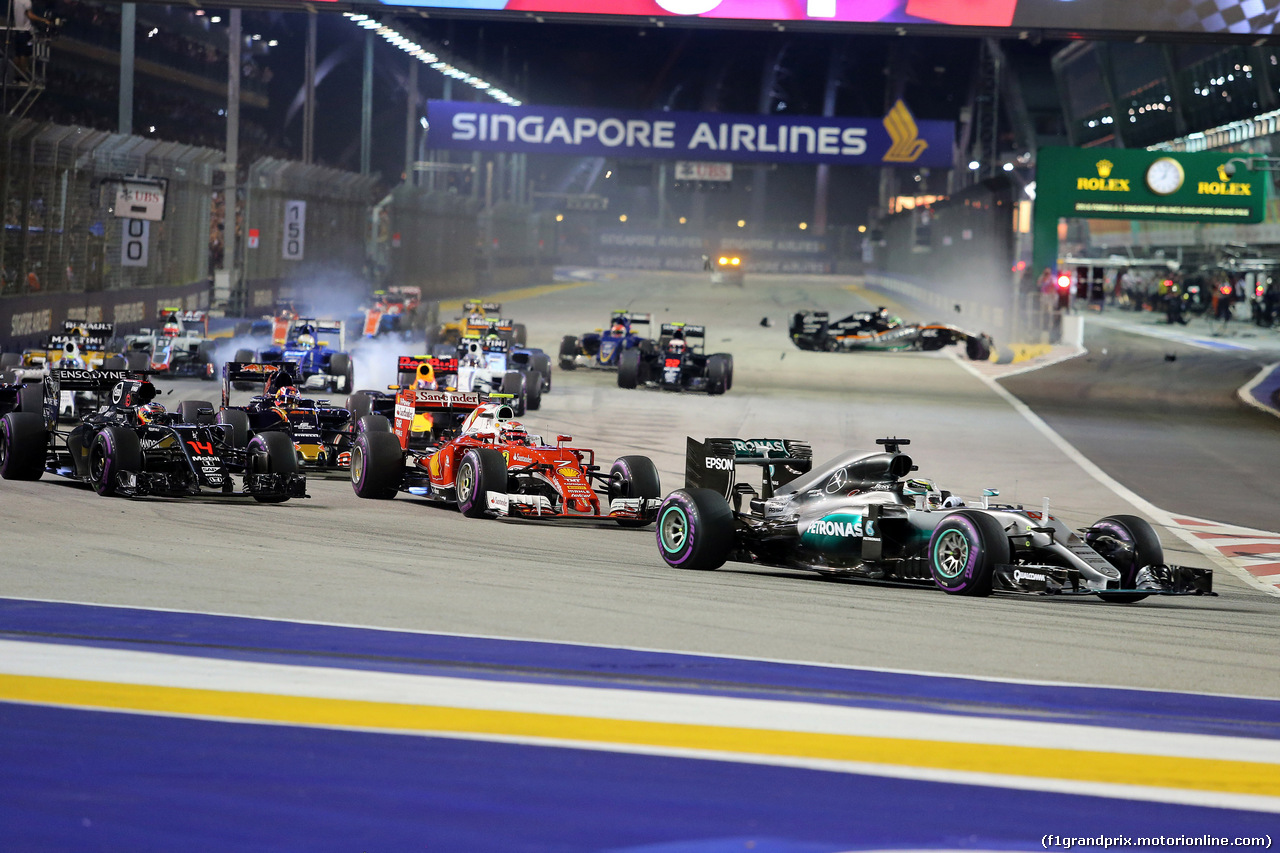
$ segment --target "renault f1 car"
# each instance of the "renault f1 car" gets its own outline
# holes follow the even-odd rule
[[[355,493],[362,498],[392,498],[401,491],[447,505],[455,505],[468,518],[489,516],[540,519],[612,520],[622,526],[643,526],[651,523],[661,498],[657,467],[645,456],[621,456],[605,474],[595,462],[594,451],[570,446],[571,436],[557,436],[554,446],[527,432],[505,400],[489,401],[475,393],[403,389],[396,397],[394,433],[364,432],[357,436],[352,453],[351,477]],[[427,430],[414,430],[423,414],[432,418]]]
[[[897,351],[904,350],[934,351],[963,341],[968,358],[977,361],[988,360],[994,347],[993,339],[987,334],[975,334],[947,324],[905,324],[882,307],[873,312],[856,312],[834,322],[826,311],[798,312],[792,316],[789,326],[790,338],[800,350],[843,352],[859,350]]]
[[[23,410],[4,414],[0,421],[0,478],[11,480],[38,480],[47,472],[90,485],[102,496],[183,496],[210,495],[251,497],[260,502],[279,502],[306,495],[306,478],[298,469],[292,443],[283,433],[257,435],[243,448],[234,447],[228,427],[206,423],[212,416],[211,406],[193,413],[185,403],[182,411],[170,413],[154,400],[157,391],[151,382],[131,371],[64,369],[54,367],[44,385],[45,411],[40,413]],[[53,402],[63,390],[109,393],[111,402],[69,430],[57,428]],[[243,476],[243,490],[234,492],[233,473]]]
[[[354,385],[354,365],[345,345],[344,327],[342,321],[328,321],[309,318],[294,319],[283,343],[274,343],[256,354],[250,349],[238,349],[233,360],[238,363],[251,362],[267,363],[290,362],[298,365],[302,388],[306,390],[325,390],[338,393],[351,393]]]
[[[1072,530],[1050,512],[1047,501],[1038,511],[990,502],[999,492],[987,488],[981,501],[965,501],[912,474],[917,467],[901,449],[909,440],[896,438],[878,439],[878,452],[847,452],[815,467],[808,444],[784,439],[687,439],[686,488],[667,495],[658,513],[657,545],[663,561],[676,568],[715,569],[730,560],[844,576],[934,585],[953,595],[985,596],[997,591],[1043,594],[1092,594],[1111,602],[1134,602],[1152,595],[1212,594],[1212,571],[1165,564],[1160,539],[1147,521],[1132,515],[1109,515],[1083,530]],[[762,470],[760,491],[736,477],[744,466]]]
[[[523,346],[527,341],[527,331],[525,326],[508,319],[501,319],[501,303],[471,300],[463,303],[463,314],[453,320],[438,325],[428,333],[428,345],[445,344],[457,346],[468,333],[486,333],[495,328],[514,345]]]
[[[229,427],[234,447],[245,447],[256,436],[279,431],[290,438],[302,470],[322,472],[346,471],[350,464],[350,447],[355,430],[362,427],[390,431],[389,421],[381,416],[362,422],[348,409],[331,405],[327,400],[316,400],[302,397],[296,388],[299,376],[298,366],[290,362],[266,363],[231,363],[224,364],[222,406],[216,416],[216,423]],[[265,393],[254,396],[245,406],[230,406],[230,392],[233,384],[239,387],[261,385]]]
[[[698,391],[714,395],[723,394],[733,386],[733,356],[726,353],[704,354],[705,326],[670,323],[661,326],[659,343],[656,348],[636,348],[624,351],[619,358],[617,381],[620,388],[634,388],[646,385],[672,391]]]
[[[618,368],[623,354],[634,349],[640,349],[650,352],[656,351],[657,343],[638,331],[637,326],[644,326],[647,331],[652,322],[651,314],[619,310],[611,314],[608,326],[579,336],[565,336],[562,340],[559,356],[559,366],[565,370],[573,370],[580,366],[611,369]]]

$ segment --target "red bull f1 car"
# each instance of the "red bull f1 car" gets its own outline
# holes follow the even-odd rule
[[[362,498],[392,498],[401,491],[458,508],[467,517],[516,517],[532,519],[612,520],[622,526],[642,526],[652,523],[660,498],[659,475],[651,460],[643,456],[620,456],[606,473],[596,464],[594,451],[570,446],[571,436],[557,436],[555,445],[529,433],[500,394],[490,401],[478,393],[407,389],[396,394],[394,433],[364,431],[357,436],[352,451],[351,475],[354,492]]]
[[[901,449],[909,440],[896,438],[879,439],[877,452],[847,452],[816,466],[809,447],[802,442],[780,439],[687,439],[686,487],[667,496],[658,513],[657,541],[660,557],[672,567],[710,570],[730,560],[834,575],[928,585],[956,595],[986,596],[995,591],[1040,594],[1089,594],[1114,603],[1135,602],[1152,595],[1213,595],[1211,570],[1165,564],[1160,539],[1146,520],[1132,515],[1108,515],[1082,530],[1073,530],[1050,512],[1047,501],[1039,510],[992,502],[999,492],[988,488],[980,500],[965,500],[911,475],[917,466]],[[761,470],[761,489],[737,479],[742,468]]]

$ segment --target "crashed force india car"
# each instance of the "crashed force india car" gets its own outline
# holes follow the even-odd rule
[[[299,375],[298,366],[290,362],[262,363],[229,363],[223,366],[222,408],[217,413],[216,422],[230,428],[233,446],[244,447],[256,436],[277,432],[290,438],[302,470],[322,472],[346,471],[350,464],[350,447],[357,420],[349,409],[331,405],[328,401],[303,398],[298,393]],[[265,393],[255,396],[244,406],[230,406],[230,392],[233,385],[239,387],[263,385]],[[365,423],[364,427],[390,429],[389,421],[383,417]]]
[[[880,452],[849,452],[813,467],[810,448],[805,443],[779,439],[708,439],[704,442],[687,439],[686,487],[667,496],[658,512],[658,553],[673,568],[714,569],[731,560],[845,576],[931,584],[951,594],[985,596],[995,591],[1047,594],[1095,594],[1109,602],[1134,602],[1154,594],[1213,594],[1211,571],[1164,564],[1160,539],[1147,521],[1131,515],[1108,516],[1081,532],[1070,529],[1044,507],[1039,511],[989,503],[997,493],[988,489],[980,502],[969,503],[936,488],[930,481],[908,477],[916,466],[900,449],[906,439],[879,439]],[[760,492],[736,477],[743,466],[762,469]]]
[[[640,347],[624,351],[619,359],[617,381],[619,388],[632,388],[650,386],[673,391],[698,391],[714,395],[723,394],[733,386],[733,356],[727,353],[704,354],[705,326],[680,323],[668,323],[661,326],[660,337],[657,347]]]
[[[939,323],[921,324],[903,324],[900,318],[889,315],[885,307],[873,312],[856,312],[833,322],[826,311],[798,312],[792,316],[789,327],[791,339],[800,350],[843,352],[862,350],[897,351],[902,350],[935,351],[949,345],[964,342],[967,358],[977,361],[989,360],[994,344],[992,338],[985,334],[974,334],[954,326]]]
[[[394,433],[366,431],[357,435],[352,452],[351,477],[355,493],[362,498],[393,498],[400,491],[456,506],[467,517],[491,516],[542,519],[614,520],[621,526],[642,526],[652,523],[661,498],[657,467],[645,456],[624,456],[615,461],[606,475],[595,463],[594,451],[569,446],[570,436],[557,436],[555,445],[546,445],[540,436],[528,434],[505,401],[485,401],[481,394],[403,389],[396,396]],[[430,425],[422,423],[423,416],[430,416]],[[463,417],[460,427],[450,425]]]
[[[298,470],[292,444],[283,433],[258,435],[242,448],[234,447],[227,427],[206,423],[213,416],[208,404],[182,404],[178,412],[170,413],[154,401],[156,387],[136,372],[54,368],[45,382],[45,412],[16,411],[0,417],[0,477],[10,480],[38,480],[47,472],[91,485],[102,496],[156,495],[172,497],[203,495],[251,497],[260,502],[282,502],[294,497],[307,497],[305,478]],[[109,403],[69,430],[57,429],[53,402],[62,390],[110,393]],[[243,490],[235,493],[232,474],[243,476]]]

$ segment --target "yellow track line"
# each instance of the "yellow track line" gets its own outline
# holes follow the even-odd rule
[[[580,716],[474,709],[124,684],[33,676],[0,675],[0,701],[5,701],[297,725],[584,742],[589,744],[708,751],[744,755],[815,759],[1012,776],[1280,797],[1280,765],[1250,762],[1058,749],[957,743],[915,739],[811,733],[687,724],[642,722]]]

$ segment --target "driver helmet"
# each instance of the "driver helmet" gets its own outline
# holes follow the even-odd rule
[[[417,376],[414,387],[418,390],[437,390],[437,384],[433,368],[429,363],[419,363],[417,370]]]
[[[613,323],[610,329],[610,334],[615,335],[624,335],[628,332],[626,327],[622,322],[618,321]]]
[[[676,337],[669,341],[667,349],[670,352],[677,354],[683,354],[686,349],[686,343],[682,337]]]
[[[504,423],[512,420],[514,413],[510,406],[503,404],[488,403],[480,406],[469,415],[464,422],[461,431],[463,435],[486,436],[492,437],[498,435]]]
[[[304,332],[297,337],[296,343],[299,349],[309,350],[314,348],[316,344],[316,340],[313,334]]]
[[[163,404],[156,402],[149,402],[137,408],[137,415],[138,419],[141,424],[151,424],[157,422],[158,418],[166,414],[166,410]]]
[[[288,409],[296,407],[301,399],[301,395],[297,388],[293,386],[286,386],[281,388],[276,392],[275,399],[276,406],[281,408]]]
[[[498,433],[498,437],[505,442],[529,445],[529,434],[526,428],[521,422],[514,420],[496,421],[496,426]]]

